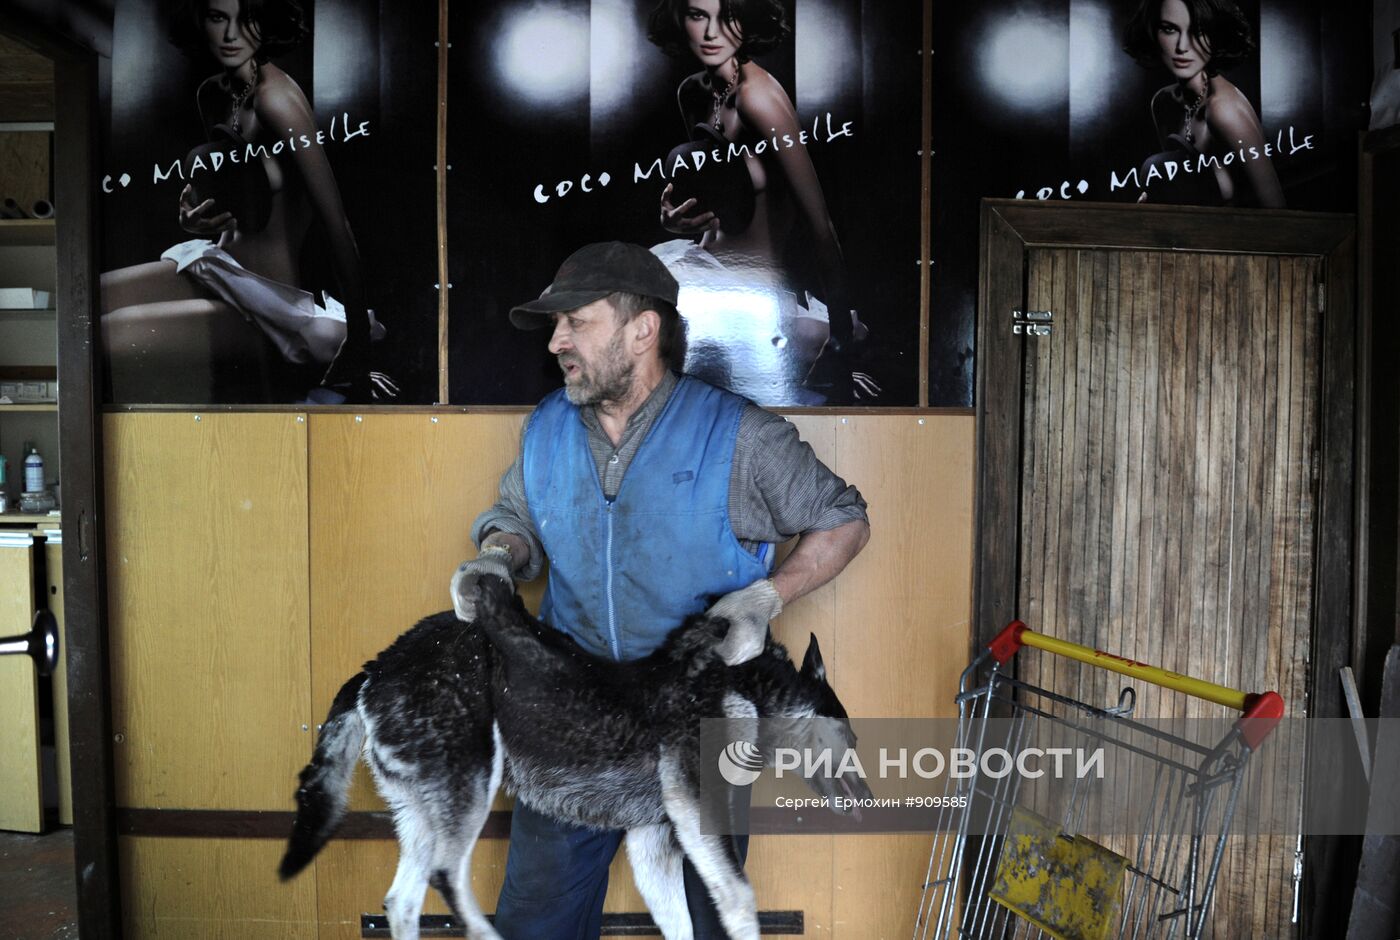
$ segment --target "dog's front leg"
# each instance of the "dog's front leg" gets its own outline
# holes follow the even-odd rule
[[[743,871],[734,864],[727,847],[727,835],[703,832],[700,796],[683,771],[679,761],[673,754],[662,753],[659,766],[663,805],[679,843],[709,891],[724,928],[732,940],[758,940],[760,933],[754,892]]]
[[[683,854],[670,824],[662,823],[630,829],[626,835],[627,853],[636,886],[666,940],[693,940],[693,930],[686,902],[683,872]]]

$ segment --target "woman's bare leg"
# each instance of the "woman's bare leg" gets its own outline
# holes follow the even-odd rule
[[[163,260],[118,269],[100,274],[101,309],[104,315],[119,310],[137,305],[200,299],[204,296],[193,280],[176,272],[176,262]]]
[[[142,303],[115,309],[101,318],[101,333],[109,367],[113,401],[122,402],[194,403],[264,401],[269,370],[277,367],[275,351],[256,327],[224,301],[196,298]]]
[[[827,323],[819,319],[808,317],[794,317],[783,326],[789,342],[788,353],[797,364],[799,375],[803,375],[820,354],[830,335],[830,329]]]

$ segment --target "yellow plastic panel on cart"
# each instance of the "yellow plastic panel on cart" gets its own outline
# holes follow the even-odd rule
[[[1064,836],[1057,825],[1028,810],[1015,806],[989,895],[995,901],[1062,940],[1103,940],[1118,926],[1121,916],[1127,859],[1082,836]]]

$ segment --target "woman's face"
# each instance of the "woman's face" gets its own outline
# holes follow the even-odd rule
[[[260,45],[255,29],[239,20],[240,0],[207,0],[203,24],[210,50],[223,67],[233,70],[240,67],[255,55]]]
[[[687,38],[693,54],[707,67],[713,67],[723,64],[736,54],[742,42],[742,35],[737,23],[724,22],[720,14],[721,0],[691,0],[685,18]]]
[[[1205,69],[1210,59],[1209,46],[1203,39],[1192,34],[1190,13],[1182,0],[1162,0],[1157,29],[1157,37],[1164,65],[1181,81],[1187,81]]]

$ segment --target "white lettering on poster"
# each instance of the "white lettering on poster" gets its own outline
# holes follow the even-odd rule
[[[280,155],[283,151],[294,152],[316,146],[323,146],[327,140],[339,143],[347,142],[359,137],[370,137],[370,122],[366,120],[353,124],[347,112],[331,119],[329,130],[318,130],[314,137],[307,133],[298,133],[288,127],[288,136],[269,143],[247,143],[242,147],[224,151],[215,150],[189,161],[175,160],[163,167],[158,163],[153,165],[152,184],[158,184],[173,178],[189,180],[202,173],[217,173],[227,163],[235,165]]]
[[[657,157],[647,162],[634,161],[632,181],[634,185],[655,177],[663,181],[699,171],[707,165],[722,164],[738,159],[754,157],[813,143],[830,143],[839,139],[855,137],[854,122],[848,121],[837,124],[829,111],[813,120],[809,128],[801,129],[796,135],[789,133],[780,134],[770,128],[771,136],[749,143],[728,142],[726,146],[695,150],[679,154],[667,165],[667,157]],[[535,185],[532,192],[534,201],[541,204],[566,196],[575,189],[572,181],[564,180],[551,186],[545,183]],[[586,193],[596,191],[589,184],[594,177],[584,175],[577,190]],[[605,188],[612,178],[608,172],[597,174],[596,183]]]
[[[1266,141],[1262,147],[1246,145],[1241,141],[1236,149],[1220,154],[1197,154],[1176,159],[1164,159],[1143,167],[1131,167],[1121,171],[1115,168],[1109,170],[1108,191],[1111,195],[1120,190],[1149,190],[1152,185],[1170,182],[1182,174],[1196,174],[1254,160],[1292,157],[1302,151],[1315,149],[1314,135],[1303,135],[1292,125],[1285,130],[1279,130],[1272,141]],[[1070,199],[1076,194],[1086,195],[1092,187],[1085,178],[1076,183],[1069,181],[1038,187],[1032,197],[1042,201],[1053,198]],[[1015,194],[1018,199],[1029,198],[1027,189],[1022,189]]]

